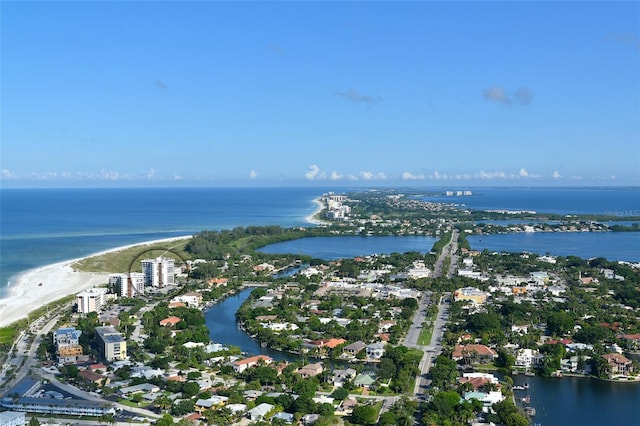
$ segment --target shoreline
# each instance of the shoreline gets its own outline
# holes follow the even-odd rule
[[[317,215],[325,209],[324,203],[322,202],[320,197],[311,200],[316,204],[316,210],[309,215],[305,217],[305,221],[315,225],[326,225],[330,224],[330,222],[319,219],[315,217]]]
[[[84,272],[75,270],[72,265],[80,261],[90,258],[124,250],[133,247],[149,245],[192,238],[193,234],[173,237],[145,241],[112,248],[89,254],[89,255],[45,265],[21,272],[11,278],[12,285],[4,289],[4,293],[0,298],[0,327],[5,327],[21,319],[27,318],[29,313],[51,302],[96,286],[107,284],[109,273]],[[312,200],[318,206],[311,214],[305,217],[304,221],[316,225],[322,225],[328,223],[314,217],[325,208],[319,197]]]
[[[0,327],[4,327],[28,316],[29,313],[51,302],[95,286],[107,284],[110,273],[104,273],[84,272],[73,269],[72,265],[82,260],[135,247],[180,240],[191,238],[192,234],[178,237],[173,237],[136,243],[105,250],[82,257],[63,261],[31,269],[20,273],[11,280],[16,283],[6,288],[6,292],[0,299]]]

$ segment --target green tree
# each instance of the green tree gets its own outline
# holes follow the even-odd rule
[[[377,414],[377,410],[373,406],[369,405],[362,405],[355,407],[351,415],[350,420],[353,423],[361,425],[371,425],[376,423]]]
[[[165,414],[162,416],[163,417],[156,422],[156,426],[173,426],[174,423],[173,418],[170,414]]]

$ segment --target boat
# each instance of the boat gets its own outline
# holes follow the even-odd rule
[[[521,402],[524,404],[530,404],[530,395],[528,395],[526,396],[522,398],[521,397]]]
[[[525,376],[535,376],[535,373],[533,372],[527,371],[523,374],[525,374]]]
[[[516,385],[517,386],[513,386],[512,389],[515,390],[525,390],[525,387],[524,386],[520,386]]]
[[[524,383],[523,387],[524,389],[528,389],[529,388],[529,384],[528,383]]]
[[[527,415],[532,417],[536,415],[536,411],[535,408],[531,407],[526,407],[525,410],[525,412]]]

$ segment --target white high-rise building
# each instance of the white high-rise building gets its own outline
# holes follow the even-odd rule
[[[154,259],[146,259],[142,260],[142,269],[144,276],[145,286],[162,287],[169,285],[173,285],[175,281],[174,265],[175,259],[163,257],[158,257]]]
[[[92,288],[79,293],[76,296],[76,300],[79,313],[87,314],[91,312],[99,312],[106,301],[107,288]]]
[[[111,274],[109,277],[109,287],[112,288],[119,297],[134,297],[141,294],[144,294],[145,278],[145,273],[133,272],[129,274]]]

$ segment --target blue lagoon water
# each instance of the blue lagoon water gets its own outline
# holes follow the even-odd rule
[[[403,253],[411,251],[426,253],[430,251],[437,239],[432,237],[416,236],[337,236],[335,237],[311,237],[277,243],[264,247],[258,250],[270,254],[284,254],[288,253],[306,255],[317,258],[330,260],[377,254]]]

